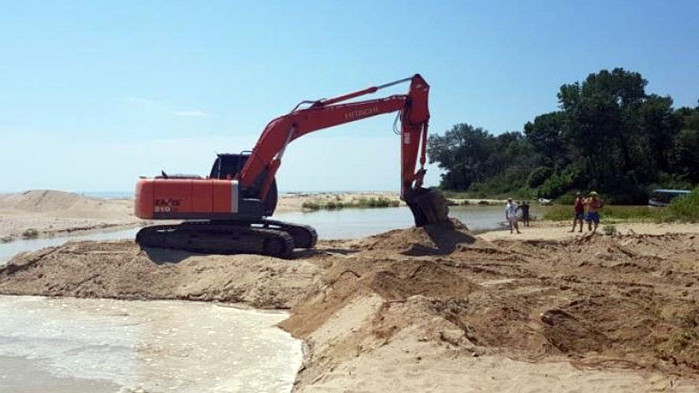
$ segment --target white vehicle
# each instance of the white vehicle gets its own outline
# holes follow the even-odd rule
[[[662,189],[653,190],[649,198],[648,204],[651,206],[660,207],[664,207],[669,205],[674,198],[687,195],[692,191],[686,190]]]

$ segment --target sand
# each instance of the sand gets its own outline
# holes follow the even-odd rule
[[[405,229],[351,241],[320,241],[315,251],[298,252],[292,261],[258,256],[201,256],[158,250],[143,251],[131,242],[77,242],[16,257],[0,272],[0,293],[12,294],[140,299],[189,299],[247,303],[262,308],[291,308],[291,316],[280,326],[307,343],[307,356],[293,389],[297,392],[425,392],[503,391],[518,392],[602,392],[699,391],[699,236],[694,233],[630,234],[549,240],[510,237],[503,239],[475,236],[457,222],[450,226]]]
[[[324,204],[330,202],[339,202],[347,204],[362,198],[370,199],[371,198],[383,198],[398,201],[400,201],[398,192],[337,192],[335,193],[285,193],[280,195],[275,213],[284,213],[298,211],[302,211],[304,202],[312,202]]]
[[[521,234],[510,234],[509,229],[503,230],[485,232],[480,234],[482,238],[490,240],[501,239],[534,240],[565,240],[580,239],[590,235],[586,222],[582,232],[578,232],[580,228],[578,223],[575,232],[569,232],[572,226],[572,222],[548,221],[530,221],[530,227],[524,227],[519,222]],[[658,223],[636,222],[623,222],[621,223],[615,223],[616,231],[620,234],[641,234],[660,235],[668,233],[688,233],[699,234],[699,224],[685,223]],[[604,233],[603,224],[600,224],[597,230],[600,235]]]
[[[5,242],[26,236],[37,237],[55,236],[79,232],[113,229],[120,229],[142,225],[142,221],[133,215],[133,201],[126,199],[104,199],[87,197],[72,193],[49,190],[33,190],[21,193],[0,195],[0,240]]]

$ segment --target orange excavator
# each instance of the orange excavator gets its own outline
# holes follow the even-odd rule
[[[144,219],[185,220],[179,224],[144,227],[137,235],[136,240],[142,247],[168,248],[207,253],[253,253],[288,258],[295,248],[313,248],[317,239],[317,233],[312,227],[273,220],[266,218],[273,215],[278,197],[275,176],[289,143],[308,133],[382,114],[397,112],[397,119],[401,124],[400,134],[401,154],[401,198],[410,207],[417,227],[448,220],[448,209],[445,200],[437,190],[423,187],[429,114],[428,103],[429,84],[417,73],[412,77],[373,87],[333,98],[301,102],[289,113],[273,120],[266,126],[252,151],[235,154],[219,154],[208,177],[165,174],[152,178],[140,178],[136,186],[135,215]],[[404,82],[410,82],[408,94],[354,102],[346,101]]]

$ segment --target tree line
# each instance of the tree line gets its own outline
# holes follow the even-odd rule
[[[615,203],[646,203],[649,191],[655,188],[673,188],[690,189],[699,182],[699,102],[696,108],[683,107],[674,109],[672,97],[646,93],[647,82],[639,73],[616,68],[591,74],[583,81],[562,85],[558,93],[559,110],[539,115],[524,125],[523,130],[494,135],[485,129],[465,123],[456,124],[442,135],[432,135],[428,141],[429,162],[436,162],[444,171],[441,181],[442,189],[489,195],[511,194],[519,198],[568,198],[577,190],[596,190]]]

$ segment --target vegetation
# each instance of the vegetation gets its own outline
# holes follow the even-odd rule
[[[27,229],[22,233],[22,235],[23,237],[28,238],[34,238],[38,237],[39,233],[37,229],[31,228]]]
[[[616,233],[617,235],[617,229],[615,225],[611,224],[607,224],[603,226],[603,230],[605,234],[609,236],[614,236]]]
[[[605,206],[600,209],[600,215],[605,222],[631,221],[663,222],[670,221],[674,221],[699,223],[699,187],[696,187],[689,195],[677,198],[672,201],[669,207],[665,208],[654,208],[646,206]],[[572,203],[571,206],[558,205],[548,208],[543,217],[545,220],[564,221],[573,220]]]
[[[431,162],[436,162],[445,172],[442,176],[441,187],[446,190],[466,192],[471,197],[513,196],[518,199],[547,198],[562,198],[568,203],[575,191],[598,190],[607,202],[622,204],[645,204],[652,188],[674,188],[689,189],[699,181],[699,107],[674,109],[671,97],[645,93],[647,82],[639,73],[617,68],[591,74],[581,83],[564,84],[558,92],[559,110],[537,116],[523,126],[523,131],[508,132],[495,136],[485,129],[464,123],[455,125],[443,135],[430,136],[428,147]]]
[[[348,208],[371,208],[394,207],[399,207],[400,201],[383,197],[379,197],[377,198],[364,198],[354,199],[350,202],[332,201],[327,202],[307,201],[302,204],[302,208],[306,210],[332,210]]]
[[[669,220],[691,222],[695,223],[699,222],[699,185],[687,196],[674,199],[666,210],[664,219]]]
[[[625,221],[629,220],[638,221],[645,221],[652,222],[661,221],[662,212],[663,208],[653,208],[646,206],[611,206],[607,205],[600,209],[600,215],[605,222]],[[571,206],[556,205],[551,207],[546,210],[543,216],[544,220],[563,221],[572,221],[573,215],[572,203]]]

